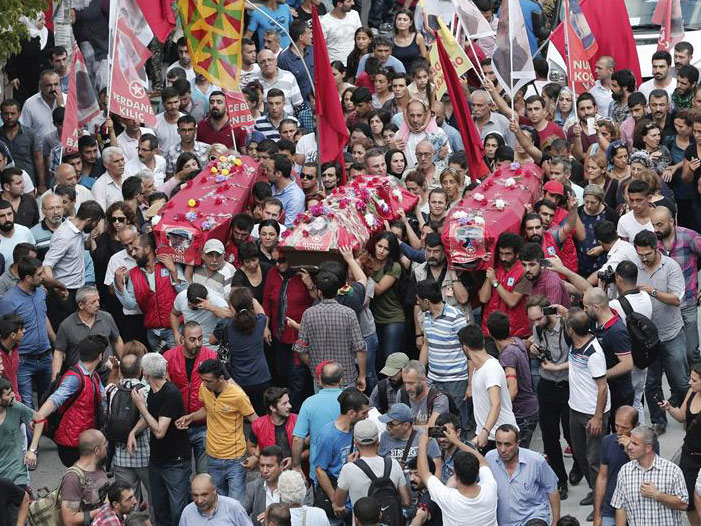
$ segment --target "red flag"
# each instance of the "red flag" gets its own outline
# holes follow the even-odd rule
[[[684,23],[681,9],[680,0],[659,0],[651,19],[653,24],[660,24],[661,27],[657,50],[670,51],[676,43],[684,40]]]
[[[565,56],[567,64],[568,78],[570,86],[573,82],[576,93],[581,93],[587,90],[593,86],[595,81],[589,61],[587,53],[579,36],[574,29],[571,20],[571,14],[569,10],[569,2],[565,0],[564,4],[565,14],[565,22],[568,33],[567,34],[566,44],[568,48]]]
[[[135,0],[142,12],[144,17],[151,29],[155,37],[161,42],[164,43],[175,27],[176,23],[175,16],[171,4],[168,0]]]
[[[582,0],[580,4],[582,11],[587,21],[598,46],[598,51],[590,58],[590,65],[593,72],[597,58],[603,55],[609,55],[615,58],[616,69],[631,69],[639,85],[642,81],[640,66],[636,46],[633,34],[624,0]],[[562,56],[566,56],[565,52],[563,24],[559,24],[552,33],[550,39]]]
[[[241,92],[231,92],[227,90],[223,90],[225,96],[229,121],[233,128],[240,128],[254,125],[255,121],[253,117],[247,102]]]
[[[83,126],[100,113],[98,102],[90,80],[83,56],[77,44],[74,44],[71,66],[69,76],[69,86],[66,100],[64,121],[62,126],[61,143],[64,153],[78,151],[78,140],[81,134],[80,130]]]
[[[473,121],[464,91],[440,37],[435,40],[438,47],[438,53],[446,84],[447,90],[454,107],[454,112],[465,149],[470,175],[473,181],[489,174],[489,170],[484,161],[485,153],[483,143]]]
[[[318,122],[318,148],[321,162],[336,161],[341,165],[343,172],[343,182],[346,182],[343,157],[343,149],[348,140],[349,136],[329,59],[326,43],[321,27],[316,6],[312,3],[313,56],[315,65],[314,72],[314,77],[316,104],[316,111]]]

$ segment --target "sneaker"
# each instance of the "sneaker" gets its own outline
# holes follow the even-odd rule
[[[570,446],[569,445],[564,449],[563,454],[563,456],[567,458],[571,458],[572,456],[572,451]]]

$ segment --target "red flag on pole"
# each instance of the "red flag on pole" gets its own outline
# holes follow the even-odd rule
[[[164,43],[175,27],[176,23],[175,15],[171,6],[171,2],[167,0],[135,0],[141,10],[145,19],[150,27],[155,37],[161,42]]]
[[[316,6],[312,3],[313,56],[314,60],[314,77],[316,104],[316,113],[318,121],[318,149],[321,163],[335,161],[341,165],[343,172],[343,183],[346,179],[343,158],[343,149],[349,137],[329,58],[325,40],[320,23]]]
[[[61,143],[64,153],[78,151],[78,140],[81,135],[80,131],[83,126],[100,113],[98,102],[90,80],[86,65],[81,52],[76,42],[73,49],[72,60],[69,76],[69,84],[65,108],[65,114],[61,137]]]
[[[224,89],[223,91],[225,96],[229,120],[233,128],[239,128],[249,126],[253,126],[255,122],[247,102],[240,91],[234,92]]]
[[[574,85],[575,93],[582,93],[592,87],[595,82],[588,56],[580,37],[574,29],[572,24],[569,0],[565,0],[564,4],[565,16],[564,22],[567,31],[566,46],[566,58],[568,78],[568,82]]]
[[[464,91],[440,37],[435,41],[438,48],[438,53],[448,93],[454,107],[454,112],[465,149],[470,176],[473,182],[489,174],[489,170],[484,160],[485,153],[483,143],[472,118]]]
[[[661,28],[658,43],[658,51],[670,51],[676,43],[684,40],[684,22],[681,9],[680,0],[659,0],[651,19],[652,23],[656,24],[660,24]]]
[[[614,58],[617,70],[626,68],[631,70],[635,76],[638,84],[642,83],[642,79],[636,45],[624,0],[582,0],[580,4],[582,12],[596,41],[598,48],[596,52],[590,59],[590,66],[593,72],[597,59],[603,55],[609,55]],[[564,38],[564,24],[559,24],[551,34],[550,39],[562,56],[566,57]]]

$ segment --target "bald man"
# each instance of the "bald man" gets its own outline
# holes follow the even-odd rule
[[[82,202],[94,199],[91,192],[85,186],[78,184],[79,178],[73,166],[67,163],[63,163],[58,166],[54,175],[54,186],[41,195],[38,201],[40,212],[40,220],[45,217],[43,209],[43,200],[46,196],[54,193],[56,186],[64,184],[74,188],[76,192],[76,200],[75,209],[77,210]]]
[[[194,476],[191,483],[191,490],[193,502],[187,505],[183,511],[178,526],[198,526],[206,522],[220,526],[253,526],[243,507],[237,500],[226,496],[218,495],[216,491],[216,485],[211,475],[205,473]]]
[[[595,75],[597,79],[593,87],[588,90],[593,95],[595,99],[601,115],[608,115],[610,105],[613,101],[611,85],[611,77],[615,68],[615,59],[611,56],[605,55],[598,58],[595,67]]]
[[[36,225],[31,228],[30,230],[35,239],[38,250],[38,258],[43,261],[44,256],[49,248],[52,235],[56,231],[63,221],[64,217],[64,208],[62,198],[48,190],[42,197],[41,202],[41,215],[43,219]]]
[[[263,49],[258,54],[258,63],[260,66],[260,72],[255,78],[261,81],[264,88],[264,97],[266,97],[269,90],[273,88],[279,88],[285,95],[285,113],[289,115],[294,115],[294,109],[302,105],[304,101],[302,97],[300,89],[296,79],[292,73],[285,70],[279,69],[276,55],[271,51],[267,49]]]
[[[685,282],[685,292],[681,304],[681,310],[687,342],[687,364],[695,364],[701,362],[701,354],[699,350],[699,342],[697,312],[697,303],[701,298],[701,294],[698,290],[697,269],[698,259],[701,254],[701,235],[696,231],[680,226],[676,226],[674,218],[668,208],[662,206],[652,209],[651,220],[658,241],[658,245],[661,253],[675,260],[681,267]]]
[[[628,405],[620,406],[615,414],[615,431],[603,438],[601,449],[601,461],[595,486],[593,519],[596,526],[613,526],[615,522],[615,509],[611,507],[610,503],[617,481],[620,468],[630,460],[625,450],[629,442],[632,429],[638,425],[638,411],[633,407]],[[655,451],[659,454],[659,444],[655,445]]]

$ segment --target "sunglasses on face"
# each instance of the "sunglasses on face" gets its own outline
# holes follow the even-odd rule
[[[113,216],[109,218],[109,221],[112,223],[126,223],[126,217],[114,216]]]
[[[300,176],[300,179],[307,180],[313,180],[316,176],[313,174],[306,174],[302,173]]]

